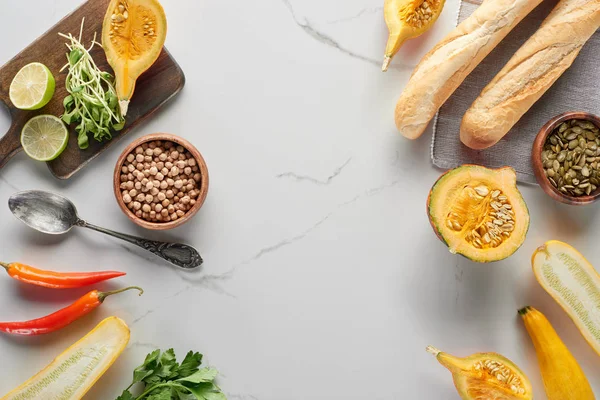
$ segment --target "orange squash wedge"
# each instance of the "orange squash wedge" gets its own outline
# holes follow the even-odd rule
[[[533,400],[533,393],[531,383],[525,374],[510,360],[496,353],[478,353],[462,359],[443,352],[429,345],[426,350],[435,356],[438,361],[452,373],[456,389],[463,400]]]
[[[112,0],[109,5],[103,22],[102,43],[108,61],[115,73],[117,94],[122,116],[126,115],[130,100],[133,95],[138,77],[156,61],[160,54],[165,41],[167,30],[167,20],[161,4],[156,0]]]

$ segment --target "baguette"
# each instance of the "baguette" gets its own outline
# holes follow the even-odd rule
[[[473,70],[521,20],[543,0],[485,0],[478,9],[428,53],[424,57],[415,69],[406,87],[400,97],[395,110],[395,119],[396,125],[401,134],[410,139],[417,139],[425,130],[429,122],[443,104]]]
[[[460,136],[462,142],[469,147],[475,149],[486,149],[498,142],[571,65],[586,42],[600,26],[600,0],[561,0],[544,21],[537,32],[519,49],[507,64],[485,88],[466,113],[461,123]]]

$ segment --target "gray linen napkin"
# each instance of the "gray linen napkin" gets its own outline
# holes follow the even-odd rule
[[[460,142],[459,131],[461,120],[465,112],[482,90],[493,78],[522,44],[536,31],[542,21],[556,4],[558,0],[545,0],[508,35],[499,45],[466,79],[463,83],[441,108],[434,122],[434,127],[431,154],[433,164],[438,167],[447,169],[470,163],[483,165],[495,168],[507,165],[513,167],[517,173],[518,181],[526,183],[536,183],[531,163],[531,149],[536,134],[545,123],[554,116],[567,111],[585,111],[600,115],[600,82],[598,78],[600,69],[600,33],[596,33],[584,47],[574,63],[542,98],[535,104],[500,142],[489,149],[478,151],[469,149]],[[482,0],[463,0],[459,9],[458,22],[462,22],[477,8]]]

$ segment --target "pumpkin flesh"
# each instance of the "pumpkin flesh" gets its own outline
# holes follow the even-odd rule
[[[513,169],[507,167],[495,170],[475,165],[466,165],[447,172],[435,183],[430,193],[427,207],[431,224],[439,238],[449,247],[450,252],[461,255],[478,262],[488,262],[501,260],[511,255],[522,245],[529,227],[529,213],[526,205],[516,186],[516,175]]]
[[[163,8],[157,0],[111,0],[103,24],[102,43],[109,63],[114,70],[116,81],[116,88],[122,115],[126,114],[129,102],[134,92],[137,79],[145,71],[156,61],[159,56],[165,41],[167,28],[166,18]]]

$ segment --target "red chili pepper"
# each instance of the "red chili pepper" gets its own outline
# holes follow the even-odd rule
[[[44,317],[32,320],[20,322],[0,322],[0,331],[13,334],[26,335],[37,335],[50,333],[59,330],[92,311],[102,304],[106,297],[123,292],[128,290],[135,289],[140,291],[140,297],[143,293],[143,289],[135,286],[108,292],[91,291],[72,304],[54,313]]]
[[[76,288],[95,284],[107,280],[126,275],[123,272],[111,271],[71,273],[62,273],[58,272],[41,270],[19,263],[13,263],[9,264],[0,262],[0,266],[4,267],[10,276],[15,279],[27,283],[48,288],[59,289]]]

